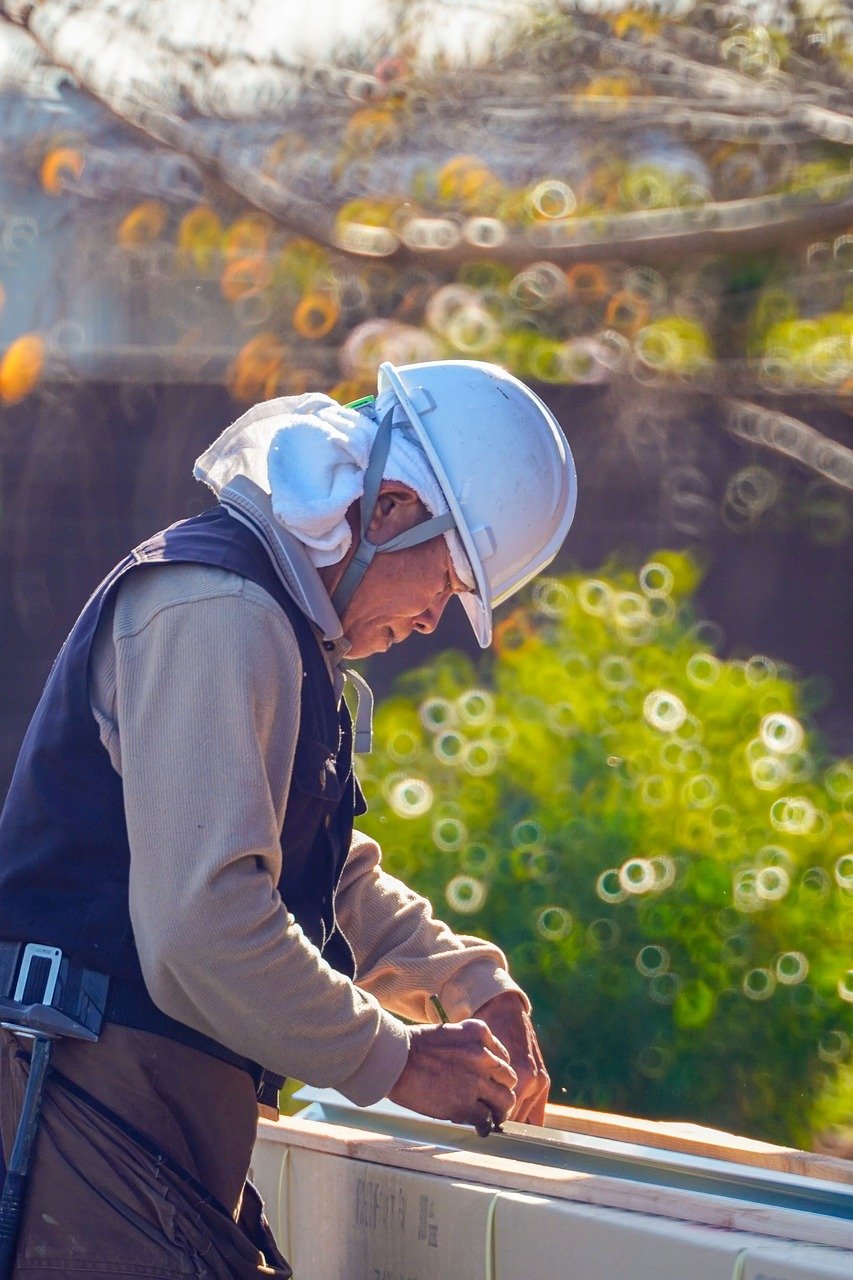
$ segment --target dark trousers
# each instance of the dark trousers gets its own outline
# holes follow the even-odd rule
[[[216,1280],[244,1280],[262,1276],[285,1280],[293,1274],[269,1234],[255,1189],[245,1181],[255,1137],[258,1112],[251,1078],[239,1069],[165,1038],[110,1024],[96,1045],[64,1038],[54,1046],[17,1254],[15,1280],[104,1280],[108,1277],[194,1278]],[[27,1081],[29,1042],[0,1030],[0,1144],[9,1156]]]

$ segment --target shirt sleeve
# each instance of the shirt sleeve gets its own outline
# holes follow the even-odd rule
[[[359,986],[376,997],[384,1007],[417,1022],[437,1022],[439,1017],[429,996],[437,994],[450,1019],[456,1021],[470,1016],[490,998],[507,990],[519,993],[529,1009],[528,999],[509,975],[505,956],[497,946],[479,938],[457,934],[434,916],[430,902],[382,869],[379,845],[368,837],[356,831],[336,896],[337,917],[357,959]]]
[[[168,1014],[272,1070],[316,1085],[336,1087],[360,1105],[376,1101],[392,1088],[407,1061],[409,1036],[404,1026],[383,1010],[375,997],[332,969],[300,928],[277,892],[283,854],[279,843],[298,732],[302,666],[294,633],[282,610],[260,587],[224,570],[175,564],[134,570],[120,587],[108,634],[99,633],[93,653],[92,702],[103,741],[122,776],[130,849],[130,914],[145,982],[154,1002]]]

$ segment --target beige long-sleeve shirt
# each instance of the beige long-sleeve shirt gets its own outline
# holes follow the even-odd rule
[[[382,870],[377,843],[356,832],[336,898],[338,920],[357,957],[357,985],[330,968],[290,914],[277,889],[283,859],[280,841],[298,730],[302,668],[294,632],[280,607],[256,584],[216,567],[173,564],[138,569],[125,578],[99,626],[92,652],[89,693],[100,736],[122,781],[130,848],[130,913],[145,980],[152,998],[166,1013],[281,1074],[340,1090],[363,1106],[388,1094],[405,1066],[409,1039],[406,1027],[386,1009],[420,1022],[436,1020],[428,995],[437,992],[452,1019],[468,1016],[496,993],[515,989],[500,950],[481,940],[457,935],[434,918],[428,902]]]

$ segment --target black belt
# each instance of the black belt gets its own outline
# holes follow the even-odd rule
[[[265,1069],[253,1061],[234,1053],[225,1046],[163,1013],[153,1002],[144,987],[124,979],[105,975],[76,963],[57,949],[46,946],[35,948],[40,954],[29,956],[25,979],[21,978],[22,961],[27,943],[0,941],[0,1020],[11,1023],[19,1021],[30,1029],[40,1030],[49,1035],[71,1034],[80,1038],[96,1040],[102,1022],[109,1022],[163,1036],[198,1050],[247,1072],[251,1077],[259,1102],[274,1107],[285,1078]]]

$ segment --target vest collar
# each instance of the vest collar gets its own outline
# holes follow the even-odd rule
[[[264,544],[283,583],[301,610],[322,634],[324,645],[333,663],[344,658],[350,646],[342,633],[341,624],[320,577],[303,544],[277,521],[273,515],[270,495],[244,475],[238,475],[220,493],[220,502],[233,516],[249,526]],[[329,642],[335,645],[334,651],[326,647]]]
[[[248,527],[262,541],[283,584],[306,617],[321,632],[323,648],[335,682],[337,697],[342,693],[342,679],[349,678],[356,691],[357,704],[354,729],[354,749],[358,754],[369,753],[372,747],[373,694],[367,682],[354,670],[343,665],[350,646],[342,631],[341,624],[318,572],[302,543],[275,519],[269,494],[244,475],[237,475],[220,493],[219,500],[229,513]]]

